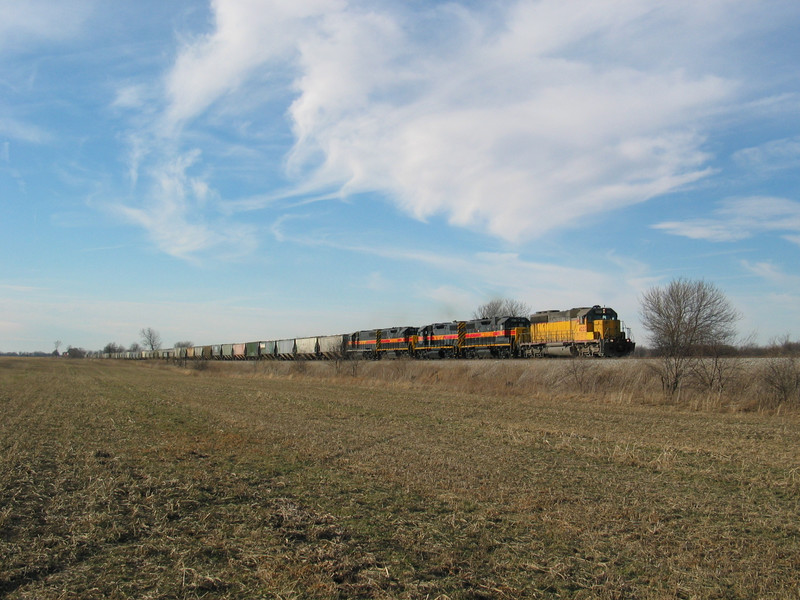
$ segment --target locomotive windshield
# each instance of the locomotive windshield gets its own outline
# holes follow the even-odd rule
[[[592,320],[616,320],[617,316],[616,312],[609,308],[598,308],[593,309],[592,313],[590,313],[589,318]]]

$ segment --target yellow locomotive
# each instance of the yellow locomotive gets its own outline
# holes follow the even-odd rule
[[[539,311],[531,316],[529,330],[520,332],[517,342],[518,353],[522,356],[623,356],[633,352],[635,344],[626,333],[616,312],[610,308],[597,305],[590,307],[583,307],[564,310]]]

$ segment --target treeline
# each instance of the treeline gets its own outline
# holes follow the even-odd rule
[[[800,341],[792,341],[787,338],[779,340],[774,340],[766,345],[759,345],[748,343],[737,346],[730,345],[712,346],[697,345],[690,349],[687,354],[698,357],[730,357],[753,358],[762,358],[786,356],[800,356]],[[663,356],[663,352],[655,348],[649,348],[638,344],[633,356],[641,358],[657,358]]]
[[[0,352],[0,356],[9,357],[62,357],[79,359],[86,358],[93,358],[101,356],[102,353],[98,351],[88,351],[82,348],[72,347],[68,347],[65,351],[60,353],[56,350],[49,352],[36,351],[32,352]]]

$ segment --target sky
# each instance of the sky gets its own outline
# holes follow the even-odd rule
[[[800,3],[793,0],[481,0],[211,0],[71,0],[0,0],[0,351],[53,351],[55,342],[96,351],[111,341],[128,347],[146,326],[159,332],[166,348],[178,341],[212,344],[351,332],[355,330],[470,318],[475,307],[497,296],[517,299],[540,311],[598,304],[615,308],[640,345],[648,341],[638,313],[642,292],[678,278],[702,279],[717,286],[740,313],[739,336],[760,343],[800,335],[800,35]]]

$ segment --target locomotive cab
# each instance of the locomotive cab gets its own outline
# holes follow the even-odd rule
[[[620,323],[616,312],[610,308],[596,305],[588,309],[584,309],[584,312],[579,313],[578,317],[581,328],[585,327],[585,332],[594,334],[593,339],[612,339],[618,336],[620,332]]]
[[[627,337],[616,312],[610,308],[594,305],[585,315],[581,321],[585,320],[587,335],[590,331],[596,341],[600,342],[600,355],[607,356],[623,356],[632,353],[635,347],[635,343]]]

